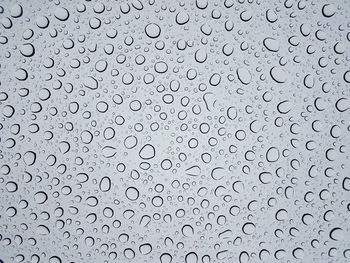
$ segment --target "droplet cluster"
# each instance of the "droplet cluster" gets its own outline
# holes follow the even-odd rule
[[[350,2],[346,0],[272,0],[191,0],[187,1],[153,0],[112,1],[86,0],[64,1],[60,0],[14,1],[4,0],[0,4],[0,262],[62,263],[71,262],[203,263],[296,262],[350,262]]]

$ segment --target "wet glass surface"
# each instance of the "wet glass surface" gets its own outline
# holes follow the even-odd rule
[[[350,56],[350,1],[233,0],[217,1],[200,0],[180,1],[161,0],[103,1],[6,1],[0,3],[0,262],[45,262],[54,263],[77,262],[241,263],[252,262],[350,262]]]

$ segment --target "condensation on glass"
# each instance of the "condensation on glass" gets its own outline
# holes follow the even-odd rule
[[[350,2],[346,0],[323,1],[307,0],[237,0],[213,1],[205,0],[173,1],[169,0],[93,1],[12,1],[0,1],[0,262],[42,262],[55,263],[78,262],[240,263],[253,262],[350,262],[350,45]]]

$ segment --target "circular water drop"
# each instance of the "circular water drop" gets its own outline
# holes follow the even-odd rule
[[[269,37],[267,39],[266,37],[263,41],[264,46],[270,51],[274,52],[278,52],[280,47],[279,43],[276,39]]]
[[[24,153],[23,158],[25,164],[29,166],[31,166],[35,163],[36,159],[36,153],[32,151],[28,151]]]
[[[279,157],[280,157],[280,153],[278,149],[279,148],[273,147],[271,147],[267,150],[266,155],[266,160],[269,162],[274,162],[278,161]]]
[[[192,252],[188,253],[185,257],[185,263],[198,263],[198,256],[195,252]]]
[[[37,204],[42,204],[46,202],[48,198],[47,194],[45,193],[46,192],[41,191],[37,192],[34,196],[34,199]]]
[[[23,13],[23,9],[21,5],[16,3],[17,4],[14,4],[11,8],[10,13],[12,17],[16,18],[21,17]]]
[[[250,235],[254,233],[256,228],[255,224],[254,224],[250,222],[246,223],[245,223],[242,228],[243,233],[247,235]]]
[[[146,35],[151,38],[155,38],[159,37],[160,33],[161,33],[161,29],[158,24],[153,23],[149,23],[151,24],[146,25],[145,30]]]
[[[177,24],[182,25],[186,24],[190,19],[189,15],[186,13],[182,11],[178,13],[177,12],[176,18],[175,20]]]
[[[247,85],[251,82],[251,75],[250,71],[246,68],[244,67],[240,67],[242,68],[238,68],[236,72],[237,74],[238,79],[240,80],[242,84]]]
[[[139,152],[139,155],[142,159],[147,160],[154,158],[155,154],[156,154],[154,146],[150,144],[147,144],[143,146]]]
[[[23,44],[20,48],[20,52],[23,56],[28,57],[32,57],[35,53],[35,49],[33,45],[29,43],[25,43],[27,44]]]
[[[58,20],[62,21],[66,21],[69,17],[69,13],[67,9],[62,7],[57,7],[54,11],[54,15]]]
[[[325,4],[322,8],[322,12],[323,16],[327,17],[327,18],[331,17],[336,13],[336,9],[334,5],[332,4]]]
[[[285,83],[287,80],[287,75],[281,67],[273,67],[272,69],[271,67],[270,74],[271,78],[278,83]]]
[[[139,192],[137,188],[133,187],[130,187],[126,189],[125,194],[128,199],[132,201],[133,201],[137,200],[139,196]]]

